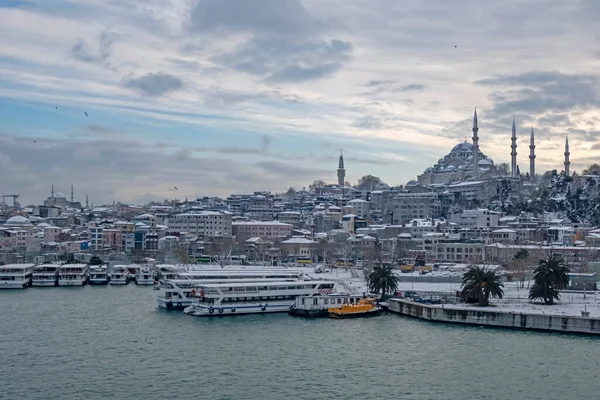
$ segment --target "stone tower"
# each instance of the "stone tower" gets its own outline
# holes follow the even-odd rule
[[[530,153],[529,157],[530,163],[530,177],[532,180],[535,176],[535,157],[536,159],[535,150],[534,133],[533,126],[531,130],[530,143],[529,147],[530,149]]]
[[[345,180],[345,173],[343,156],[342,152],[340,152],[339,163],[337,171],[338,183],[339,186],[344,186]]]
[[[472,138],[473,150],[473,178],[479,178],[478,155],[479,151],[478,140],[478,123],[476,109],[475,110],[473,120],[473,129],[472,127],[473,134]]]
[[[570,160],[569,158],[570,154],[569,150],[568,135],[566,138],[565,146],[565,150],[564,154],[565,158],[564,163],[564,167],[565,175],[569,176],[570,174]]]
[[[512,176],[516,176],[517,174],[517,141],[516,130],[515,121],[513,117],[512,129],[511,146],[511,172]]]

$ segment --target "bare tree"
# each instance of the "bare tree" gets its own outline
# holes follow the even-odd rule
[[[209,247],[210,251],[210,255],[214,257],[215,262],[223,268],[231,261],[231,257],[233,250],[233,237],[215,237],[211,243]]]

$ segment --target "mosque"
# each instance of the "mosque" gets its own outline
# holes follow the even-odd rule
[[[505,175],[505,171],[498,169],[493,160],[479,150],[479,145],[477,113],[475,109],[473,120],[472,143],[466,141],[458,144],[447,155],[439,159],[435,165],[426,169],[417,179],[419,184],[424,186],[435,185],[448,185],[454,183],[468,181],[479,181]],[[511,162],[509,176],[518,177],[520,173],[517,163],[517,139],[515,122],[513,119],[511,142]],[[535,140],[533,126],[530,137],[529,172],[529,177],[535,177]],[[565,145],[565,153],[564,170],[566,174],[570,174],[569,168],[570,164],[569,158],[570,154],[568,141],[567,137]],[[415,184],[418,182],[410,181]]]

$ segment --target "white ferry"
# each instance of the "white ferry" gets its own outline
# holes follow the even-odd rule
[[[189,306],[198,299],[197,295],[199,287],[206,284],[229,283],[258,282],[256,281],[281,281],[281,279],[268,279],[270,278],[261,279],[249,278],[237,275],[237,273],[233,272],[214,279],[178,279],[162,281],[158,287],[159,292],[157,296],[157,303],[159,307],[169,309],[183,309]],[[295,282],[295,279],[290,279],[291,282]]]
[[[58,264],[42,264],[37,266],[33,268],[32,286],[41,287],[58,286],[58,273],[60,265]]]
[[[131,275],[126,265],[114,265],[112,268],[112,272],[110,275],[110,285],[125,285],[129,283]]]
[[[267,282],[263,281],[255,281],[257,282],[209,284],[199,287],[197,294],[200,298],[184,310],[186,314],[194,316],[219,316],[264,313],[288,312],[298,296],[314,296],[333,292],[335,281],[298,281],[294,282],[284,281]]]
[[[209,280],[219,279],[224,280],[233,278],[238,279],[260,279],[299,280],[303,278],[303,272],[298,270],[290,269],[269,269],[265,268],[259,269],[213,269],[179,272],[177,278],[178,279]]]
[[[137,269],[135,277],[135,283],[139,285],[153,285],[156,279],[154,271],[150,267],[146,265],[142,265]]]
[[[20,289],[25,288],[31,285],[33,270],[35,264],[9,264],[0,266],[0,288],[16,288]]]
[[[110,282],[110,277],[107,271],[107,265],[96,265],[90,267],[89,276],[89,283],[92,285],[106,285]]]
[[[59,271],[58,286],[82,286],[86,284],[88,280],[89,276],[89,266],[86,264],[64,264],[60,266]]]

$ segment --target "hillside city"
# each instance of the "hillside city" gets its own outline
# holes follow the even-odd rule
[[[529,171],[523,174],[517,163],[516,129],[513,122],[511,142],[511,164],[496,164],[479,149],[477,117],[474,113],[472,142],[459,143],[433,166],[403,186],[390,187],[374,176],[366,175],[354,186],[345,181],[344,157],[340,154],[336,183],[330,184],[317,180],[301,190],[290,189],[284,193],[257,192],[246,194],[233,194],[224,199],[215,197],[155,202],[143,206],[119,203],[97,206],[75,201],[73,185],[69,198],[51,188],[50,196],[41,204],[23,207],[17,201],[18,195],[4,195],[0,225],[0,261],[5,263],[26,262],[53,262],[73,259],[84,261],[96,254],[104,259],[139,262],[148,258],[163,262],[181,263],[214,262],[256,262],[272,265],[288,262],[357,265],[377,260],[399,265],[418,266],[446,264],[496,264],[522,273],[550,254],[561,254],[573,272],[592,272],[600,257],[600,167],[596,164],[579,174],[570,172],[570,152],[566,138],[563,167],[537,175],[535,168],[535,141],[533,128],[530,134]]]

